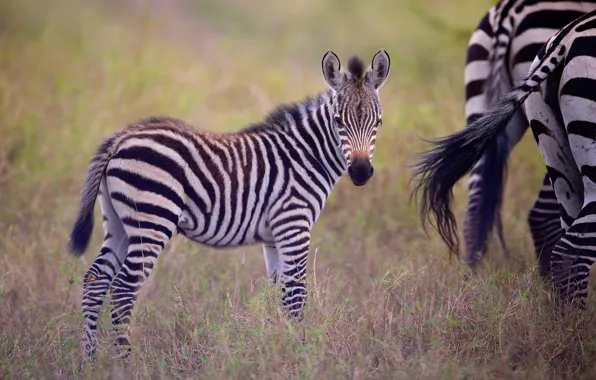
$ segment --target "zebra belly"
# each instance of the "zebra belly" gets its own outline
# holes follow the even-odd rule
[[[228,223],[220,223],[214,218],[212,213],[208,215],[200,215],[194,214],[194,218],[189,211],[184,211],[180,219],[178,227],[179,232],[192,241],[215,248],[232,248],[240,246],[257,244],[264,242],[270,242],[273,240],[270,228],[259,215],[247,215],[241,220],[237,221],[233,219]],[[196,218],[196,226],[193,226],[193,222]]]

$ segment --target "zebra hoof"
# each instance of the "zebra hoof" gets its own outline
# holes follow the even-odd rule
[[[89,371],[94,371],[94,365],[96,361],[97,356],[95,350],[94,352],[87,354],[83,355],[79,360],[77,368],[79,375],[81,375],[86,371],[91,370]]]
[[[125,360],[129,359],[131,351],[131,347],[129,346],[116,346],[116,351],[113,357],[115,359],[121,360]]]
[[[577,293],[586,293],[581,291],[577,286],[563,286],[556,284],[551,284],[551,293],[552,293],[555,306],[563,311],[566,310],[573,310],[573,309],[582,311],[586,310],[586,297],[581,294],[578,295]]]

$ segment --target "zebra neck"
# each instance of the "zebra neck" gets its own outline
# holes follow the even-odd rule
[[[298,105],[301,123],[300,128],[291,128],[297,142],[303,147],[304,153],[310,156],[310,160],[313,164],[311,170],[316,170],[327,179],[330,190],[347,170],[347,165],[342,150],[337,127],[333,119],[333,112],[334,108],[333,97],[330,90],[319,94],[314,98]]]

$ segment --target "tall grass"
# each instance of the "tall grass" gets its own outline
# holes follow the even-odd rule
[[[425,147],[419,137],[435,137],[463,128],[463,64],[467,42],[458,31],[471,30],[492,2],[428,0],[421,8],[455,31],[436,28],[419,15],[420,5],[402,0],[351,1],[247,2],[235,0],[100,2],[8,0],[0,4],[0,294],[0,378],[354,378],[480,379],[505,378],[589,378],[596,375],[593,358],[596,352],[595,314],[592,308],[583,313],[556,314],[537,272],[525,219],[539,187],[544,169],[534,142],[526,136],[511,158],[504,217],[506,235],[513,257],[506,261],[497,246],[490,253],[486,266],[477,279],[462,283],[463,266],[447,257],[445,247],[434,237],[428,238],[421,229],[407,183],[414,154]],[[111,361],[109,315],[101,317],[99,357],[94,367],[79,375],[81,278],[95,256],[92,251],[79,260],[67,255],[66,244],[86,166],[96,145],[111,132],[141,117],[160,114],[182,118],[199,128],[229,132],[262,118],[274,105],[312,95],[325,88],[319,61],[327,49],[334,50],[344,62],[355,52],[368,61],[379,48],[388,49],[392,62],[391,75],[380,93],[385,113],[375,158],[375,177],[362,189],[341,180],[315,228],[308,269],[310,295],[303,327],[296,328],[277,315],[278,292],[266,285],[264,264],[259,246],[219,252],[175,237],[162,255],[135,308],[132,327],[133,354],[128,362]],[[456,188],[457,214],[462,216],[466,189],[464,182]],[[98,249],[102,233],[97,225],[90,251]]]

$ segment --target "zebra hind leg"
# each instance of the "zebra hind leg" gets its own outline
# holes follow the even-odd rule
[[[469,200],[466,208],[463,226],[463,232],[465,243],[465,261],[472,273],[476,273],[476,268],[483,258],[486,252],[485,242],[482,242],[481,247],[478,247],[478,234],[477,229],[478,219],[482,217],[479,213],[480,204],[482,200],[482,167],[485,163],[486,157],[482,157],[480,161],[473,167],[468,183]],[[473,274],[467,272],[464,277],[464,281]]]
[[[531,93],[526,100],[525,107],[527,116],[547,170],[548,176],[557,200],[559,213],[560,227],[566,231],[552,250],[550,257],[551,279],[551,288],[560,295],[563,301],[570,300],[569,296],[576,294],[583,284],[583,270],[578,265],[577,259],[588,252],[583,252],[588,246],[589,240],[585,240],[581,228],[591,227],[585,218],[590,216],[590,210],[585,207],[585,189],[590,189],[585,186],[581,165],[582,158],[591,156],[585,154],[584,149],[577,149],[574,136],[565,130],[568,123],[564,116],[567,111],[563,94],[560,98],[562,118],[547,104],[545,99],[551,99],[552,86],[548,85],[545,91]],[[576,112],[573,106],[569,111]],[[539,60],[535,59],[534,66]],[[538,243],[539,248],[543,245]]]
[[[129,237],[128,244],[128,253],[120,271],[112,282],[110,292],[112,307],[111,317],[115,332],[116,358],[127,358],[131,350],[128,330],[130,325],[132,311],[138,294],[143,284],[147,279],[155,265],[159,255],[171,237],[175,227],[167,228],[146,220],[140,220],[142,214],[138,214],[133,218],[125,218],[125,228]]]
[[[553,288],[559,291],[563,301],[577,304],[584,309],[588,291],[588,281],[591,267],[596,260],[596,102],[590,90],[595,78],[596,61],[593,46],[594,36],[577,38],[570,44],[560,79],[556,86],[559,91],[559,100],[561,115],[564,122],[569,146],[573,155],[573,162],[567,166],[574,168],[577,177],[581,178],[581,186],[574,186],[582,198],[581,209],[568,230],[553,251],[551,262]],[[586,44],[587,37],[591,43]]]
[[[122,224],[109,199],[103,195],[106,193],[105,182],[100,189],[99,200],[103,215],[104,241],[99,254],[84,277],[83,284],[82,311],[85,322],[83,341],[87,358],[91,358],[96,354],[97,343],[96,339],[98,316],[110,284],[120,269],[128,249],[128,238]]]
[[[528,222],[533,243],[538,261],[539,269],[539,273],[542,278],[547,278],[550,274],[550,259],[552,250],[559,241],[565,232],[561,225],[559,206],[557,199],[549,178],[547,173],[544,179],[537,198],[528,216]]]
[[[566,303],[574,303],[584,309],[588,290],[588,283],[591,266],[596,260],[594,234],[596,230],[596,202],[589,202],[582,209],[578,217],[553,250],[551,258],[552,282],[552,287],[560,296],[562,301]]]
[[[492,231],[496,228],[498,238],[507,257],[508,251],[504,239],[500,211],[504,189],[506,160],[510,149],[507,136],[501,135],[472,169],[468,184],[469,192],[469,202],[466,210],[464,222],[464,232],[466,256],[466,263],[472,272],[476,272],[478,266],[482,263],[487,251],[488,242]]]

